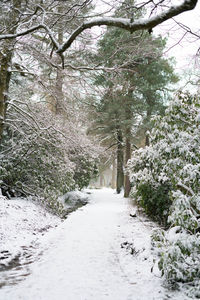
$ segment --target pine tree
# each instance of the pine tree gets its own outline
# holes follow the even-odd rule
[[[141,37],[134,33],[131,35],[118,28],[109,28],[99,43],[98,53],[93,59],[104,67],[116,69],[116,72],[103,72],[95,78],[95,84],[104,88],[104,95],[100,102],[101,110],[98,115],[99,120],[95,119],[94,123],[98,124],[101,119],[101,131],[103,137],[109,135],[110,144],[117,144],[117,191],[119,193],[124,184],[123,175],[123,169],[127,162],[131,157],[131,150],[133,126],[137,126],[139,119],[142,119],[146,129],[152,115],[161,110],[164,105],[164,101],[170,96],[166,91],[166,85],[177,81],[177,77],[173,74],[173,68],[168,60],[164,59],[162,55],[165,44],[165,40],[160,37],[156,38],[151,35],[144,33]],[[129,177],[125,174],[125,196],[129,196],[130,186]],[[122,9],[127,3],[125,1],[121,8],[116,11],[116,15],[121,16],[126,10]],[[99,132],[98,128],[94,125],[93,131]],[[139,17],[136,14],[135,18]],[[125,153],[125,158],[122,158]]]

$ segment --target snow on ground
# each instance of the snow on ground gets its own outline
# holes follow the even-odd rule
[[[87,191],[88,190],[86,190],[82,192],[80,191],[74,191],[68,192],[62,196],[58,198],[58,201],[62,203],[66,212],[66,214],[67,214],[73,211],[82,206],[87,204],[89,200],[89,195]]]
[[[4,197],[0,195],[0,287],[6,284],[12,284],[17,281],[22,279],[25,275],[29,274],[29,264],[34,259],[34,255],[39,245],[40,238],[48,231],[52,228],[55,228],[62,221],[57,217],[52,215],[45,211],[42,207],[27,199],[13,198],[12,200],[8,200]],[[7,272],[12,269],[11,273]],[[19,267],[23,264],[23,268]],[[26,269],[24,265],[24,264],[26,264]]]
[[[154,265],[154,257],[151,251],[150,238],[151,230],[155,225],[144,217],[131,217],[133,207],[120,195],[116,195],[112,189],[105,189],[92,191],[91,200],[89,204],[79,209],[73,213],[63,222],[55,228],[53,228],[43,235],[39,237],[39,247],[38,252],[43,253],[29,266],[31,274],[24,280],[16,285],[4,286],[0,289],[0,300],[103,300],[157,300],[172,299],[181,300],[188,299],[182,293],[168,291],[163,285],[163,281],[158,271]]]

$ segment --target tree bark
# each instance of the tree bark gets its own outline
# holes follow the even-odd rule
[[[124,197],[128,197],[130,192],[131,187],[129,177],[128,173],[127,175],[126,173],[124,177],[124,172],[123,168],[131,157],[131,136],[132,116],[132,95],[134,88],[135,87],[130,87],[128,93],[124,103],[125,105],[125,116],[126,126],[124,129],[124,133],[126,141],[125,148],[125,162],[124,164],[123,149],[123,144],[122,146],[123,138],[122,131],[119,126],[118,132],[118,136],[117,161],[117,193],[120,193],[121,190],[124,185]]]
[[[145,141],[145,146],[149,146],[150,145],[149,136],[146,132]]]
[[[125,160],[125,164],[126,166],[128,161],[131,157],[131,129],[133,116],[132,113],[132,97],[134,89],[134,86],[133,86],[130,88],[129,89],[126,101],[126,106],[125,113],[127,125],[126,126],[125,132],[126,136]],[[130,182],[129,176],[126,172],[125,177],[125,181],[124,186],[125,184],[124,193],[124,197],[129,197],[129,195],[131,187]]]
[[[15,39],[11,40],[5,40],[1,42],[0,47],[0,144],[2,140],[2,139],[5,121],[8,103],[8,98],[9,86],[11,75],[9,69],[11,65],[12,58],[14,49]],[[19,18],[17,10],[12,9],[10,12],[6,17],[4,24],[8,29],[10,31],[10,35],[15,33]],[[14,0],[13,3],[13,7],[17,9],[20,8],[21,4],[21,0]]]
[[[55,98],[56,96],[55,110],[55,114],[59,115],[63,115],[64,111],[64,103],[63,86],[63,75],[61,70],[57,70],[56,85],[56,93]]]
[[[8,51],[8,47],[6,47],[8,43],[9,42],[5,42],[4,44],[4,48],[1,50],[0,55],[0,141],[1,143],[3,132],[6,115],[7,108],[8,102],[8,94],[10,78],[9,66],[10,66],[12,56],[12,52],[10,51]]]
[[[102,173],[100,176],[100,187],[104,187],[104,177]]]
[[[112,178],[111,185],[112,189],[115,189],[116,187],[116,163],[115,158],[116,160],[115,156],[113,156],[112,165]]]
[[[147,126],[150,121],[152,115],[152,111],[153,105],[151,102],[152,101],[147,101],[148,106],[147,109],[146,124],[147,124]],[[148,130],[146,130],[145,135],[145,146],[149,146],[150,144],[149,135]]]
[[[122,132],[120,128],[118,128],[117,133],[117,186],[116,190],[118,194],[120,193],[124,185],[124,178],[123,163],[124,159],[123,150],[123,141]]]
[[[57,68],[56,85],[56,111],[55,109],[56,114],[63,115],[64,113],[64,102],[63,85],[63,80],[64,82],[63,74],[62,70],[58,69]],[[58,43],[61,44],[63,43],[63,32],[62,27],[59,27],[58,29]],[[62,14],[63,13],[63,9],[60,5],[58,8],[58,13]],[[59,26],[59,22],[58,25]]]
[[[131,157],[131,150],[130,135],[127,135],[126,139],[126,143],[125,158],[125,163],[126,165],[128,161]],[[129,197],[130,190],[131,188],[129,176],[127,173],[125,176],[125,184],[124,193],[124,197]],[[130,132],[130,129],[129,130]]]

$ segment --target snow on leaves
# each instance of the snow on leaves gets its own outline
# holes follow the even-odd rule
[[[159,266],[168,282],[190,283],[192,287],[188,289],[188,294],[199,295],[200,292],[198,286],[199,282],[200,244],[200,195],[199,191],[200,169],[200,126],[199,121],[200,109],[199,98],[188,94],[179,93],[176,98],[169,106],[164,117],[156,117],[151,137],[151,146],[133,152],[133,159],[129,163],[128,169],[130,174],[131,181],[134,186],[132,193],[144,207],[144,194],[138,194],[142,186],[152,191],[164,186],[168,187],[169,206],[167,211],[168,219],[168,223],[172,229],[165,231],[158,231],[154,233],[153,238],[154,245],[158,247],[159,256],[160,254]],[[160,197],[164,199],[164,193],[162,194],[157,194],[157,198],[148,199],[153,206],[155,201],[160,205]],[[160,213],[166,213],[162,210]]]

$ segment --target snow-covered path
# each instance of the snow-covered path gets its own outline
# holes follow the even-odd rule
[[[38,261],[34,262],[30,267],[32,273],[26,279],[15,286],[6,286],[0,289],[0,300],[103,300],[128,300],[179,299],[178,295],[174,296],[169,294],[162,286],[162,280],[158,275],[156,270],[151,271],[153,264],[153,257],[150,251],[150,244],[151,222],[146,222],[129,216],[131,207],[121,195],[114,194],[113,190],[107,189],[95,191],[89,204],[73,213],[61,225],[47,233],[41,240],[41,247],[38,251],[43,251],[43,254]]]

